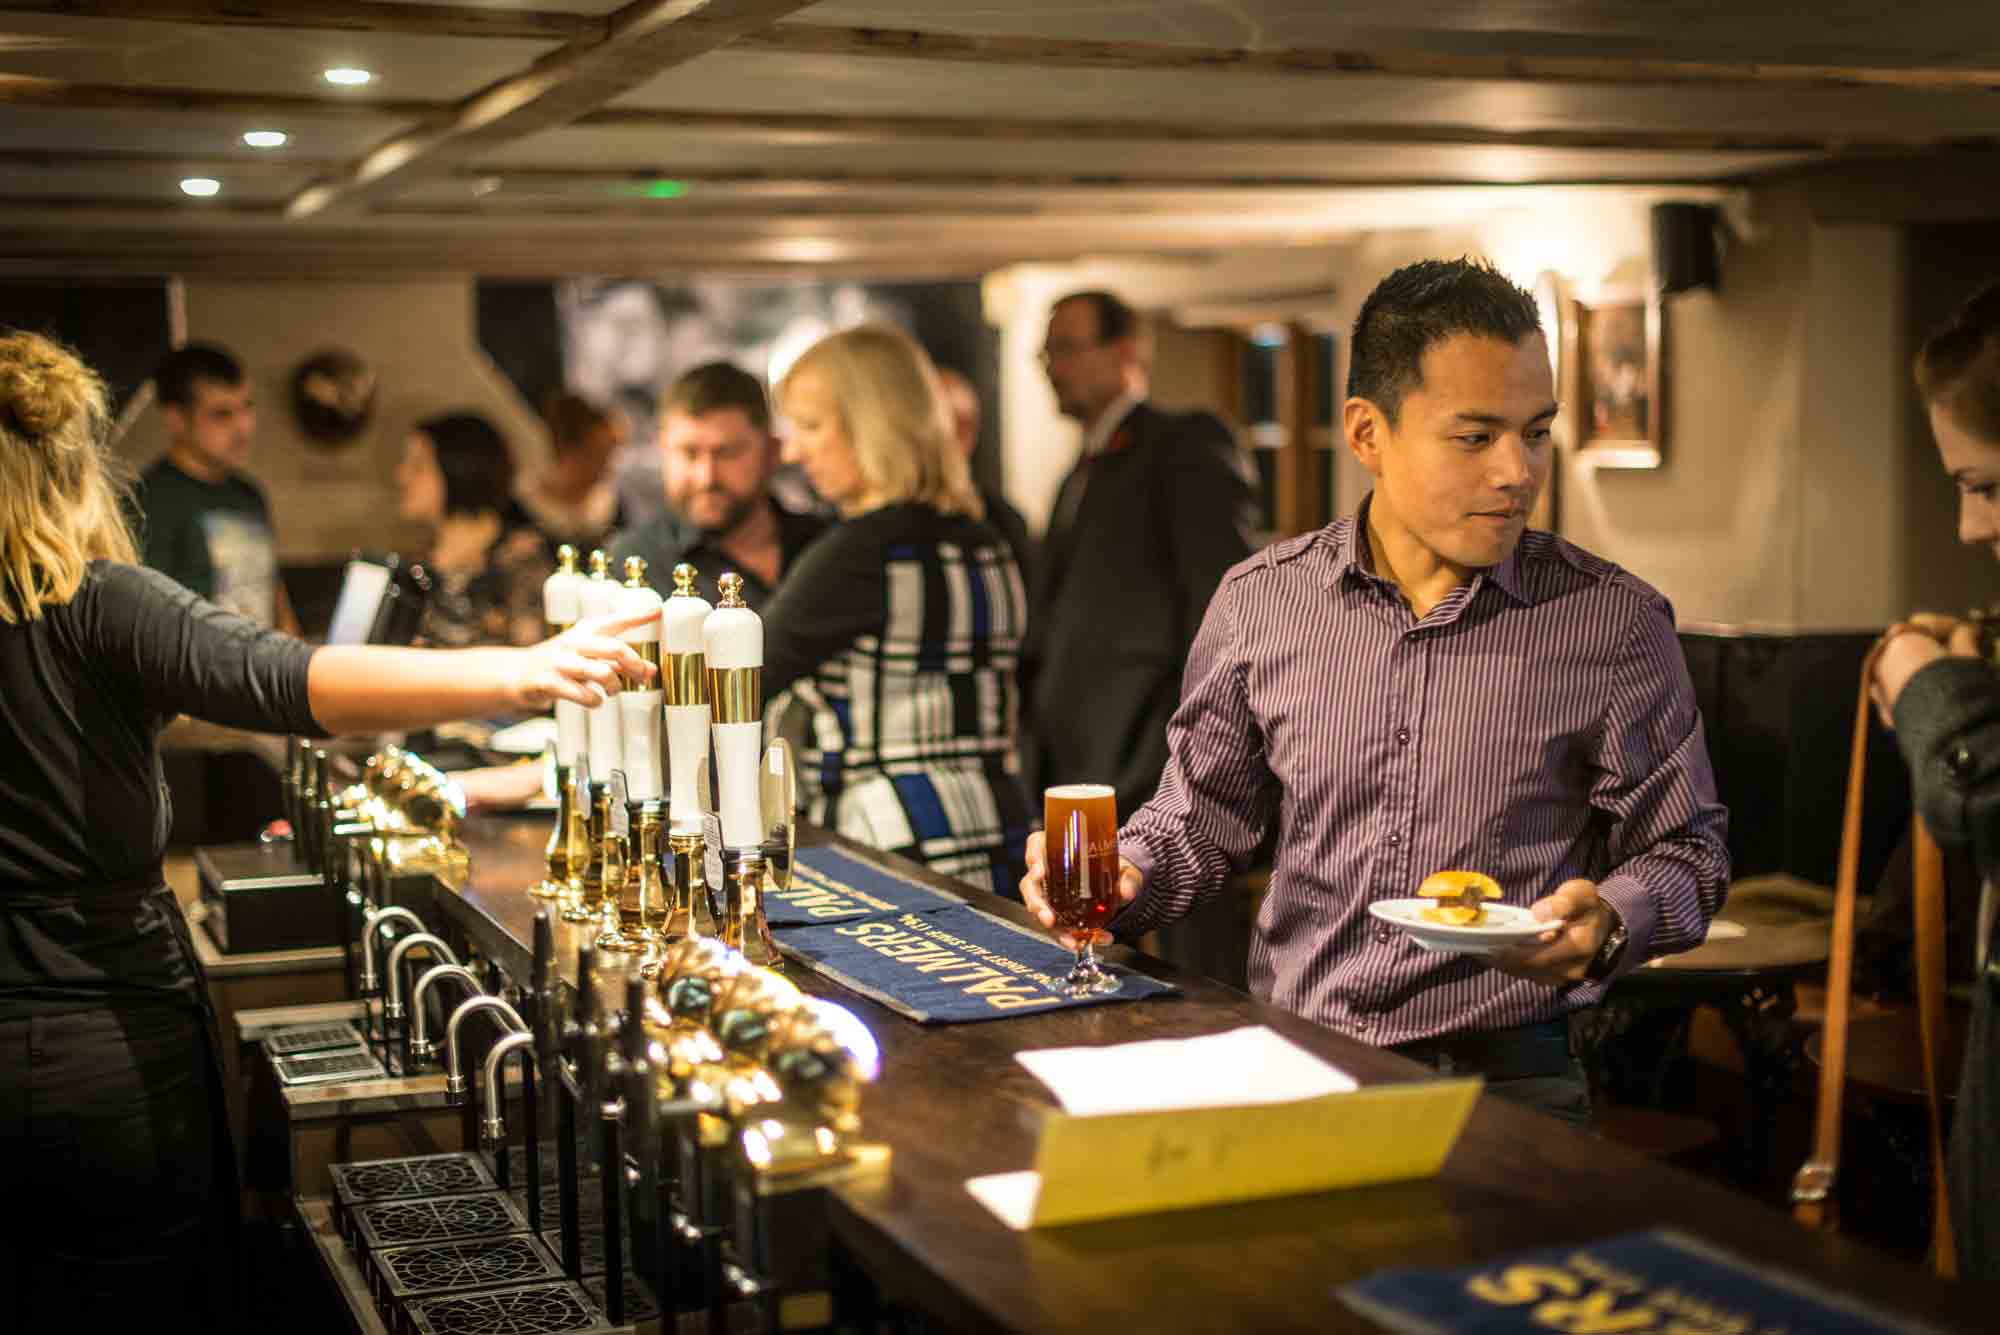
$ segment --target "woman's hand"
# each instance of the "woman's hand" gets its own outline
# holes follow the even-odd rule
[[[1882,726],[1893,729],[1894,706],[1909,679],[1934,660],[1945,656],[1980,657],[1979,630],[1972,622],[1945,614],[1919,613],[1890,627],[1879,641],[1869,687]]]
[[[519,661],[511,682],[514,707],[524,712],[538,712],[560,698],[592,708],[603,704],[616,689],[621,675],[639,684],[650,679],[657,669],[640,658],[632,646],[618,636],[658,617],[657,611],[641,611],[584,620],[555,637],[529,648],[507,651]]]

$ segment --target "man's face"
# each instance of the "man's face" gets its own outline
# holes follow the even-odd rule
[[[1981,439],[1965,429],[1946,409],[1935,403],[1930,406],[1929,417],[1942,462],[1959,490],[1959,541],[1966,545],[1985,545],[2000,559],[2000,443]]]
[[[1499,564],[1512,555],[1548,475],[1552,457],[1551,426],[1557,410],[1545,341],[1538,333],[1514,343],[1481,335],[1455,335],[1431,346],[1421,359],[1422,381],[1405,395],[1394,424],[1370,400],[1349,399],[1346,410],[1350,444],[1376,480],[1370,519],[1387,534],[1409,538],[1462,575]]]
[[[660,432],[665,496],[671,505],[702,532],[721,536],[737,528],[762,500],[776,459],[771,439],[741,409],[727,408],[694,416],[675,410],[667,413]]]
[[[256,423],[254,404],[250,384],[229,385],[206,379],[196,379],[192,385],[191,403],[185,408],[169,404],[162,412],[174,447],[188,449],[217,471],[243,470],[248,465]]]
[[[1061,414],[1089,425],[1127,389],[1127,367],[1137,356],[1131,338],[1105,342],[1100,337],[1097,309],[1089,301],[1073,300],[1060,303],[1053,310],[1041,355]]]

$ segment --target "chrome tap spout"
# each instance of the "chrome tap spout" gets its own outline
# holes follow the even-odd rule
[[[482,1010],[492,1010],[498,1012],[504,1028],[510,1033],[528,1030],[527,1026],[515,1009],[501,998],[483,994],[466,999],[448,1018],[446,1033],[446,1094],[448,1102],[455,1106],[462,1104],[467,1092],[467,1082],[463,1074],[459,1035],[462,1023],[469,1016]]]
[[[523,1052],[523,1063],[534,1061],[532,1047],[536,1039],[531,1031],[521,1030],[509,1033],[497,1040],[489,1050],[484,1064],[485,1113],[482,1123],[482,1138],[487,1145],[498,1147],[504,1145],[506,1133],[504,1117],[505,1075],[504,1064],[509,1054],[518,1050]]]
[[[384,1020],[401,1020],[404,1015],[399,968],[403,958],[411,948],[423,944],[434,958],[450,964],[460,963],[456,956],[442,939],[426,931],[417,931],[400,938],[391,949],[386,968],[387,999],[383,1012]]]
[[[362,968],[360,988],[364,996],[376,993],[382,986],[376,967],[375,943],[377,932],[386,922],[407,920],[418,933],[426,930],[426,925],[416,913],[406,907],[391,906],[368,910],[364,918],[363,935]]]
[[[479,995],[482,990],[477,979],[470,970],[461,965],[450,963],[438,963],[419,977],[412,990],[410,1001],[411,1020],[410,1053],[414,1060],[427,1061],[434,1057],[436,1045],[427,1037],[426,995],[432,985],[446,977],[455,977],[462,981],[471,995]]]

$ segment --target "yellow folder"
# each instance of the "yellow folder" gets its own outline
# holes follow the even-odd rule
[[[1044,1122],[1033,1171],[972,1179],[967,1188],[1012,1227],[1027,1228],[1430,1177],[1438,1172],[1476,1103],[1483,1082],[1470,1078],[1374,1086],[1287,1103],[1086,1116],[1050,1115]]]

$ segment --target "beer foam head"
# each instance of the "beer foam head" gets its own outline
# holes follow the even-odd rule
[[[1048,788],[1045,792],[1045,797],[1061,800],[1076,801],[1113,797],[1115,793],[1113,786],[1101,784],[1068,784]]]

